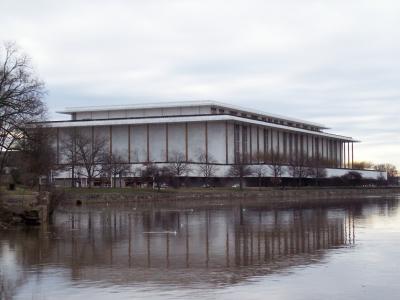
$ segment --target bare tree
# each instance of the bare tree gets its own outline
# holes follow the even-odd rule
[[[186,160],[186,158],[184,154],[180,152],[173,152],[169,157],[170,162],[169,165],[171,172],[174,176],[181,176],[186,175],[191,171],[190,162]]]
[[[303,155],[298,155],[298,156],[291,159],[289,163],[289,172],[292,177],[296,179],[297,179],[297,185],[301,187],[302,180],[303,178],[307,178],[311,173],[310,168],[310,162],[308,158]]]
[[[68,133],[66,138],[62,142],[61,148],[67,165],[72,169],[72,180],[74,185],[74,177],[75,175],[87,177],[88,187],[92,186],[93,177],[94,178],[101,174],[107,150],[107,142],[105,138],[98,135],[92,135],[74,130]]]
[[[341,176],[341,178],[347,185],[351,185],[355,186],[360,185],[363,179],[363,177],[361,173],[356,171],[350,171],[345,174]]]
[[[121,181],[124,173],[129,171],[130,167],[127,160],[119,153],[113,153],[112,155],[106,154],[102,165],[102,172],[108,176],[108,178],[112,178],[112,186],[116,188],[116,183],[117,175],[119,178],[119,183],[120,187],[122,186],[122,182]]]
[[[374,164],[372,162],[366,161],[354,161],[356,162],[352,163],[352,167],[353,169],[364,170],[370,170],[374,168]]]
[[[76,127],[67,132],[65,136],[61,141],[60,150],[59,156],[60,155],[62,161],[61,162],[65,170],[71,172],[71,187],[75,187],[78,164],[77,152],[76,143],[77,136],[77,132]]]
[[[205,180],[205,185],[209,185],[211,177],[215,176],[219,168],[218,167],[215,163],[217,162],[211,154],[201,153],[198,158],[199,163],[200,161],[199,168],[199,175],[203,177]]]
[[[0,50],[0,154],[0,179],[7,161],[9,152],[13,150],[16,145],[26,134],[27,123],[44,120],[46,109],[42,99],[45,93],[44,83],[37,78],[31,65],[28,57],[20,52],[14,44],[6,42]]]
[[[258,188],[261,189],[262,183],[262,178],[265,177],[266,173],[267,173],[266,166],[263,164],[257,164],[253,166],[252,165],[252,170],[255,175],[257,176],[258,180]]]
[[[76,141],[77,159],[78,163],[84,168],[87,178],[88,183],[88,187],[91,187],[93,178],[94,178],[101,174],[101,169],[107,150],[107,142],[106,138],[99,135],[93,135],[93,136],[84,133],[78,132]]]
[[[315,184],[318,185],[319,185],[319,179],[324,178],[327,176],[327,171],[325,167],[323,161],[321,164],[321,160],[317,158],[313,158],[315,159],[309,159],[309,172],[308,176],[315,179]]]
[[[251,175],[252,173],[251,167],[249,166],[247,162],[248,162],[247,156],[244,154],[240,155],[238,155],[238,156],[235,163],[229,168],[228,172],[228,176],[233,177],[239,178],[239,182],[240,190],[244,189],[243,188],[243,185],[244,177]]]
[[[258,186],[260,190],[262,183],[262,178],[266,176],[267,170],[266,165],[263,163],[266,155],[263,154],[258,152],[253,155],[253,161],[256,161],[257,163],[256,165],[252,166],[252,170],[254,174],[258,177]]]
[[[170,179],[174,176],[171,172],[169,167],[165,167],[159,168],[156,164],[152,162],[148,162],[143,165],[145,167],[143,168],[141,177],[145,179],[147,178],[151,178],[158,191],[161,189],[161,185],[166,182],[172,180]]]
[[[269,170],[272,176],[272,181],[274,185],[278,185],[281,181],[281,179],[283,172],[283,164],[280,158],[278,157],[273,157],[275,158],[268,160],[270,161],[268,165]]]
[[[24,183],[33,187],[37,185],[41,176],[46,176],[48,184],[50,181],[50,177],[51,171],[55,169],[56,159],[56,155],[55,150],[52,144],[54,140],[54,133],[51,129],[42,127],[30,128],[25,138],[20,141],[17,149],[20,151],[19,167],[23,183]]]
[[[158,166],[152,162],[147,162],[143,164],[143,168],[141,172],[141,176],[143,180],[148,180],[150,177],[152,180],[154,185],[155,184],[156,184],[158,189],[160,189],[160,184],[162,183],[157,179],[159,179],[159,175],[160,171]]]
[[[183,153],[175,151],[170,154],[169,157],[170,162],[168,166],[170,174],[175,177],[175,186],[179,188],[179,177],[185,176],[186,178],[191,171],[190,161],[187,160],[185,155]]]
[[[381,172],[387,172],[387,179],[389,183],[396,183],[395,180],[398,175],[398,171],[395,165],[388,163],[384,163],[386,164],[379,164],[374,166],[374,169]]]

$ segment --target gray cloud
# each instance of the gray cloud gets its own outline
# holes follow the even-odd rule
[[[0,36],[2,40],[14,40],[32,57],[38,71],[47,84],[49,91],[48,102],[52,117],[56,118],[54,111],[65,106],[116,104],[202,99],[212,99],[256,108],[261,110],[315,121],[326,124],[336,133],[353,136],[364,142],[356,146],[356,159],[366,159],[378,162],[389,161],[400,165],[399,151],[400,147],[398,114],[400,110],[400,93],[398,83],[400,79],[400,3],[396,1],[350,0],[304,1],[218,0],[84,1],[75,0],[60,2],[47,0],[29,1],[0,0]]]

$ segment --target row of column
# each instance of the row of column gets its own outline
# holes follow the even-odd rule
[[[325,138],[310,134],[293,133],[269,128],[263,128],[234,124],[234,157],[235,162],[242,161],[252,163],[270,163],[279,162],[283,164],[298,161],[316,159],[322,166],[336,168],[352,168],[354,163],[354,143],[342,140]],[[253,131],[256,130],[256,144],[253,140]],[[263,145],[260,144],[260,135],[263,135]],[[254,143],[256,148],[254,150]]]
[[[276,162],[289,163],[293,160],[310,159],[317,159],[324,167],[341,168],[353,168],[354,162],[354,142],[341,140],[325,138],[310,134],[295,133],[269,128],[265,128],[235,124],[233,126],[233,144],[231,147],[229,136],[228,122],[225,122],[225,141],[221,141],[221,147],[225,147],[225,160],[217,162],[226,164],[238,162],[240,157],[246,157],[247,163],[263,163]],[[209,159],[209,151],[208,146],[209,136],[208,123],[204,121],[204,139],[205,159],[207,163]],[[184,154],[187,161],[189,160],[188,153],[188,123],[184,123],[184,136],[182,140],[184,144]],[[169,162],[169,137],[168,124],[165,124],[165,143],[166,147],[165,162]],[[150,151],[149,124],[146,127],[146,162],[150,162]],[[128,163],[132,163],[131,156],[131,126],[128,124]],[[113,145],[113,134],[112,125],[109,128],[109,150],[111,156]],[[234,150],[234,161],[229,161],[229,149],[233,146]],[[57,159],[59,162],[59,143],[59,129],[57,129]],[[253,132],[256,132],[255,137],[257,141],[253,141]],[[95,129],[92,127],[92,136]]]

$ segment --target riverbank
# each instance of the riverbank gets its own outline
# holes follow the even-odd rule
[[[323,188],[275,189],[271,188],[257,189],[246,189],[242,191],[234,189],[191,189],[163,190],[159,192],[153,190],[111,189],[74,189],[64,190],[64,197],[60,202],[64,204],[80,204],[84,205],[97,204],[112,204],[135,203],[141,204],[152,203],[174,203],[174,204],[187,202],[208,205],[217,204],[222,201],[226,203],[231,201],[234,202],[269,204],[272,206],[292,206],[327,203],[331,204],[336,203],[349,202],[349,198],[354,202],[359,202],[378,197],[389,197],[400,195],[400,187],[388,188],[356,188]]]
[[[42,224],[47,222],[53,208],[51,204],[51,194],[48,192],[37,192],[27,189],[18,189],[14,191],[10,191],[4,190],[0,191],[0,227],[5,228],[15,225],[22,224]]]

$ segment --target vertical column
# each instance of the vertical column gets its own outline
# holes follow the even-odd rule
[[[188,158],[188,124],[186,121],[185,126],[185,160],[187,163],[189,159]]]
[[[149,137],[149,124],[147,124],[146,129],[147,146],[147,162],[150,162],[150,152]]]
[[[249,129],[249,162],[251,163],[253,162],[252,141],[252,127],[250,124]]]
[[[302,159],[303,157],[303,144],[302,139],[303,137],[300,132],[298,135],[297,133],[297,159]]]
[[[57,148],[56,161],[58,165],[60,162],[60,145],[59,132],[59,128],[57,128],[56,131],[57,139],[56,143],[58,144],[56,146]]]
[[[263,162],[266,163],[267,161],[267,157],[268,141],[269,137],[268,136],[268,129],[264,128],[263,129],[263,138],[264,136],[263,141],[264,146],[263,149]]]
[[[208,163],[208,123],[206,120],[205,125],[205,149],[206,163]]]
[[[286,153],[288,148],[287,145],[287,136],[286,138],[287,133],[283,131],[282,134],[282,148],[281,159],[284,160],[285,160],[287,155]]]
[[[128,163],[131,163],[131,125],[128,125]]]
[[[328,138],[327,141],[327,153],[328,167],[332,167],[331,160],[331,142]]]
[[[230,163],[229,162],[228,157],[228,149],[229,151],[228,146],[229,146],[228,143],[228,121],[226,121],[225,124],[225,150],[226,160],[226,164]]]
[[[304,151],[304,135],[300,135],[300,156],[303,160],[305,158]]]
[[[110,145],[109,150],[110,157],[112,154],[112,126],[109,126],[109,147]]]
[[[238,155],[239,149],[238,151],[240,141],[239,143],[238,127],[237,129],[238,125],[234,123],[233,124],[233,155],[234,153],[233,161],[235,164],[238,160]]]
[[[280,149],[280,133],[281,132],[277,131],[277,160],[279,161],[281,156]]]
[[[282,159],[285,160],[286,160],[288,148],[287,145],[287,135],[286,137],[287,133],[286,132],[282,132],[282,137],[283,141],[282,146]]]
[[[325,165],[324,160],[325,156],[324,158],[324,140],[321,136],[320,140],[321,142],[321,151],[320,149],[321,155],[322,165]]]
[[[295,133],[291,133],[290,136],[291,145],[290,146],[291,153],[290,157],[291,161],[293,158],[296,162],[297,157],[296,156],[296,135]]]
[[[348,157],[347,155],[348,159],[348,168],[350,169],[351,168],[351,164],[350,149],[350,142],[347,143],[348,153]]]
[[[345,140],[342,144],[343,158],[343,168],[347,168],[347,167],[346,163],[347,165],[346,149],[346,144]]]
[[[339,141],[336,140],[335,145],[335,156],[336,154],[335,158],[336,156],[337,167],[340,167],[340,153],[338,153],[339,145],[338,147]]]
[[[94,128],[95,127],[91,126],[91,149],[93,152],[94,144]]]
[[[352,152],[351,150],[352,154],[352,164],[351,162],[352,169],[354,165],[354,142],[350,143],[352,144]]]
[[[332,140],[331,143],[331,152],[332,166],[333,168],[337,168],[337,162],[336,147],[335,149],[336,145],[336,140]]]
[[[329,167],[333,166],[331,164],[331,149],[332,145],[331,144],[331,140],[329,139],[327,139],[327,155],[328,165]]]
[[[169,125],[170,124],[166,123],[166,134],[165,132],[166,140],[166,156],[165,158],[166,162],[169,162]]]
[[[242,145],[242,159],[241,161],[245,162],[249,162],[248,157],[248,127],[242,125]]]
[[[295,136],[295,152],[296,158],[297,160],[301,158],[301,152],[300,154],[301,144],[301,134],[296,133]]]
[[[329,156],[328,156],[330,163],[330,167],[335,167],[335,162],[333,158],[334,158],[333,151],[333,141],[331,140],[329,140]]]
[[[337,168],[338,164],[337,148],[337,140],[334,140],[333,143],[333,149],[334,163],[334,167]]]
[[[257,163],[260,163],[260,151],[259,136],[259,127],[257,127]]]
[[[320,158],[319,151],[319,138],[317,137],[315,137],[314,142],[315,144],[314,145],[315,157],[318,162],[319,162]]]
[[[311,144],[312,160],[315,160],[315,149],[314,140],[314,136],[311,136]]]
[[[324,154],[325,165],[328,166],[328,150],[329,146],[328,139],[323,139],[325,153]]]
[[[275,158],[274,157],[275,153],[274,155],[273,140],[273,130],[271,127],[270,132],[270,144],[271,156],[271,160],[273,163]]]

